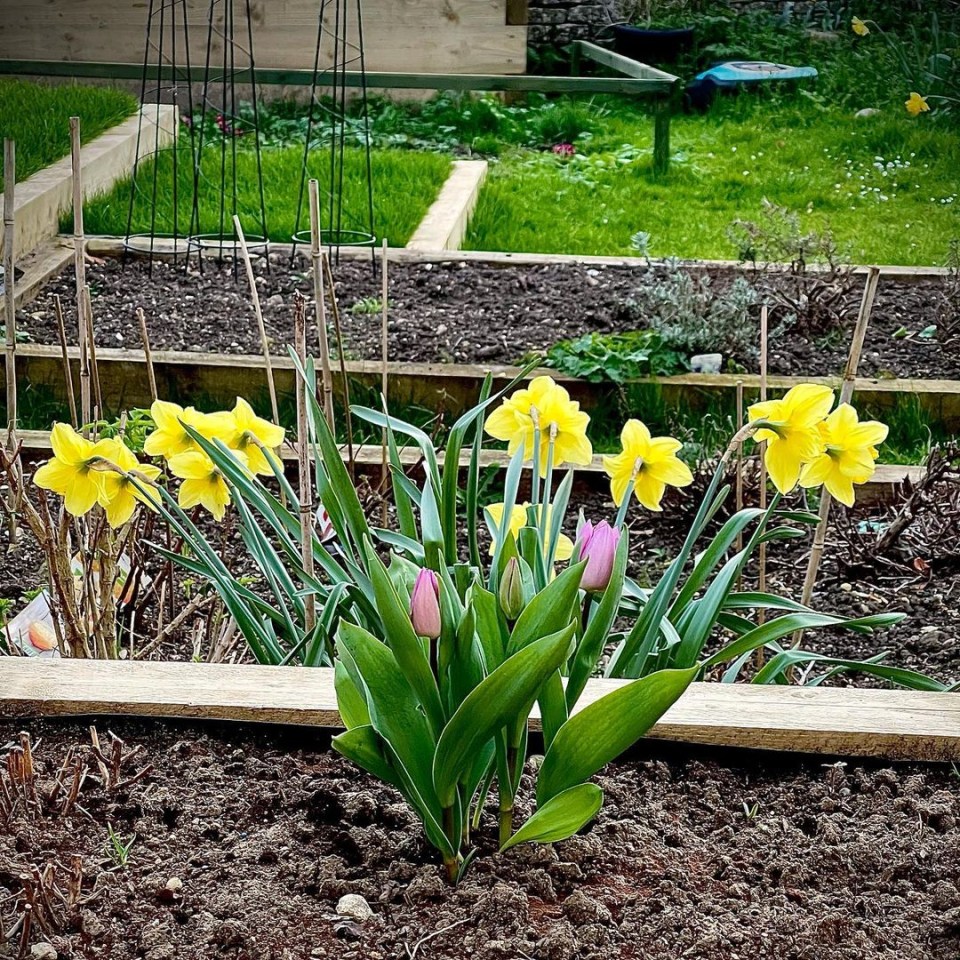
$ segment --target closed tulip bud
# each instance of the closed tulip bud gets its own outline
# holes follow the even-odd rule
[[[581,580],[581,587],[588,592],[603,591],[609,583],[620,538],[620,531],[605,520],[595,526],[588,521],[581,529],[578,550],[578,561],[588,561]]]
[[[512,621],[517,619],[522,611],[524,606],[522,575],[520,569],[518,559],[514,556],[508,560],[500,585],[499,598],[501,608],[508,619]]]
[[[439,601],[439,583],[435,573],[428,569],[421,569],[416,578],[410,601],[410,616],[415,631],[419,636],[431,639],[437,639],[441,633],[441,617]]]

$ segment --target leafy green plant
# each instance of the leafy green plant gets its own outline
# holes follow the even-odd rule
[[[129,863],[133,846],[137,838],[134,833],[126,842],[119,833],[114,830],[112,824],[108,824],[108,835],[106,849],[108,855],[118,869],[124,869]]]
[[[661,335],[650,329],[619,334],[588,333],[576,339],[560,341],[547,351],[544,358],[546,365],[564,373],[594,382],[610,381],[620,383],[642,376],[675,374],[690,369],[685,353],[666,345]]]

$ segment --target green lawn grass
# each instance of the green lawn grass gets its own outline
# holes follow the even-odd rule
[[[371,153],[374,208],[374,228],[378,237],[388,239],[392,247],[405,245],[439,191],[450,170],[451,160],[438,154],[424,154],[395,150],[378,150]],[[272,241],[289,241],[295,225],[303,149],[291,147],[263,150],[262,160],[267,229]],[[173,233],[173,152],[169,150],[139,167],[131,233],[150,231],[153,203],[153,163],[157,163],[156,234]],[[221,188],[221,151],[214,147],[205,152],[199,189],[200,233],[234,233],[231,218],[233,183],[229,174],[225,192]],[[89,234],[125,235],[127,228],[131,183],[129,179],[85,205],[85,229]],[[344,153],[344,194],[342,228],[364,230],[368,224],[365,153],[351,148]],[[237,153],[237,209],[246,232],[259,233],[260,199],[257,184],[255,154],[247,149]],[[178,158],[178,231],[181,236],[190,232],[193,168],[188,147],[182,145]],[[311,157],[309,172],[321,184],[321,209],[325,209],[324,188],[329,176],[329,154],[324,149]],[[305,201],[300,227],[309,231],[309,215]],[[227,203],[221,215],[221,201],[226,193]],[[231,159],[227,157],[227,171],[231,170]],[[67,219],[63,229],[72,227]]]
[[[106,87],[89,87],[69,85],[48,86],[15,79],[0,79],[0,137],[14,139],[16,143],[16,173],[19,182],[70,153],[70,116],[79,116],[81,120],[81,141],[88,142],[136,111],[137,100],[123,91]]]
[[[851,261],[902,264],[943,263],[950,238],[960,235],[960,137],[955,126],[927,122],[890,107],[873,117],[857,119],[850,112],[831,109],[801,97],[793,105],[745,96],[736,101],[719,103],[707,115],[681,115],[673,121],[671,170],[662,177],[652,172],[652,121],[639,109],[622,104],[606,114],[599,132],[577,142],[577,155],[566,160],[547,153],[515,148],[491,169],[464,245],[471,249],[594,254],[631,254],[631,237],[641,232],[649,236],[648,253],[654,257],[733,259],[739,254],[727,231],[735,219],[757,220],[765,199],[799,213],[804,229],[829,229]]]

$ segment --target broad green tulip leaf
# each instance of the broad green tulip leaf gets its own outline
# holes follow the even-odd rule
[[[567,568],[533,598],[523,611],[515,624],[508,643],[507,652],[510,656],[533,641],[562,629],[576,617],[575,608],[579,594],[579,584],[587,562],[582,562]]]
[[[698,672],[698,667],[685,670],[663,670],[630,682],[595,701],[573,715],[561,729],[544,757],[537,785],[537,804],[543,805],[569,788],[586,780],[644,736],[683,693]]]
[[[398,665],[422,704],[435,736],[443,729],[444,715],[436,682],[421,639],[416,635],[406,608],[401,602],[391,581],[386,568],[369,543],[365,541],[363,546],[367,556],[367,563],[376,596],[378,610],[384,628],[384,639],[395,656]]]
[[[337,646],[347,652],[366,689],[366,698],[371,724],[391,747],[416,787],[435,815],[439,816],[440,812],[432,786],[432,769],[435,741],[416,695],[402,672],[394,655],[389,648],[363,629],[348,622],[341,622]]]
[[[603,791],[593,783],[582,783],[568,789],[553,797],[535,812],[500,848],[501,852],[524,842],[546,843],[559,841],[570,837],[596,816],[603,802]]]
[[[471,762],[475,753],[489,741],[500,728],[513,724],[520,715],[526,716],[544,683],[566,659],[575,627],[571,624],[564,629],[535,641],[510,657],[479,684],[465,699],[444,729],[437,746],[433,775],[435,787],[442,805],[447,808],[454,802],[458,780]]]
[[[379,779],[396,787],[400,788],[400,781],[396,773],[392,768],[383,752],[381,739],[372,725],[359,725],[351,728],[333,738],[331,744],[339,753]]]
[[[338,709],[344,725],[348,730],[353,728],[370,724],[370,716],[365,699],[354,683],[345,665],[341,660],[337,659],[334,665],[335,686],[337,698]]]
[[[556,734],[568,718],[568,713],[563,682],[560,671],[556,670],[550,677],[544,685],[538,698],[545,748],[549,748]]]
[[[498,598],[484,588],[478,579],[470,589],[467,602],[473,606],[477,620],[477,634],[483,653],[486,673],[490,673],[504,661],[508,633],[499,604]]]

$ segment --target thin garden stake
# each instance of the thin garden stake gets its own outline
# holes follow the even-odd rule
[[[384,237],[382,247],[382,262],[381,266],[382,286],[381,294],[382,302],[381,344],[382,352],[381,388],[383,409],[387,411],[388,391],[388,240]],[[388,491],[388,450],[386,429],[382,429],[381,496],[382,500],[383,525],[387,527],[388,517],[387,495]]]
[[[323,409],[332,432],[335,428],[333,402],[331,365],[327,329],[325,299],[323,286],[323,272],[319,209],[319,194],[318,181],[312,178],[309,182],[309,198],[311,241],[311,257],[321,371],[321,378],[323,397]]]
[[[308,416],[305,393],[306,385],[298,383],[296,394],[300,515],[302,562],[308,578],[312,579],[314,575],[313,534],[313,507],[308,442]],[[295,350],[302,367],[306,369],[306,335],[305,304],[303,296],[297,290],[294,297]],[[307,633],[314,629],[316,622],[316,607],[315,596],[309,592],[305,597],[305,629]]]
[[[739,513],[743,508],[743,441],[741,440],[737,443],[735,488],[736,506],[736,512]],[[742,428],[744,415],[744,397],[743,380],[738,380],[736,384],[736,422],[738,431]],[[742,534],[738,533],[736,539],[736,550],[739,554],[743,548],[743,541]],[[738,579],[738,590],[742,589],[742,572]]]
[[[760,324],[760,401],[764,402],[767,398],[768,343],[768,308],[764,304],[761,309]],[[762,442],[759,446],[760,467],[759,508],[764,511],[767,506],[767,471],[765,462],[766,442]],[[761,593],[766,591],[766,543],[760,542],[758,556],[758,589]],[[764,663],[764,649],[761,645],[756,652],[756,660],[758,667]],[[757,612],[758,625],[762,625],[766,618],[766,609],[761,607]]]
[[[93,396],[96,402],[96,417],[103,418],[105,414],[97,361],[92,303],[89,285],[85,285],[83,292],[83,309],[86,322],[86,333],[89,350],[90,372],[93,390]]]
[[[879,281],[880,271],[873,265],[869,269],[856,324],[842,380],[839,403],[849,403],[853,394],[861,355]],[[802,592],[801,602],[809,606],[815,585],[824,548],[833,498],[825,486],[821,491],[819,518],[809,559]],[[798,646],[803,631],[797,631],[793,637],[793,645]]]
[[[7,137],[4,141],[4,202],[3,209],[4,231],[4,254],[3,258],[5,302],[5,366],[7,413],[8,424],[7,441],[8,448],[12,454],[16,447],[17,399],[16,354],[15,251],[15,178],[16,167],[15,142]]]
[[[79,425],[72,372],[68,351],[64,316],[62,304],[59,294],[54,294],[54,309],[57,326],[58,337],[60,343],[63,367],[72,426],[76,429]]]
[[[266,334],[262,311],[251,259],[242,226],[238,216],[234,215],[233,222],[241,255],[244,261],[246,273],[249,285],[259,332],[264,360],[272,413],[274,423],[279,424],[279,417],[278,404],[269,345]]]
[[[141,335],[142,346],[145,356],[147,368],[150,393],[152,401],[158,400],[158,395],[155,371],[152,358],[152,353],[146,321],[145,313],[142,307],[138,307],[136,313],[138,319]]]
[[[348,455],[347,466],[351,479],[355,479],[355,459],[353,443],[352,417],[350,409],[350,389],[346,369],[339,305],[337,300],[329,256],[324,253],[323,262],[331,304],[342,386],[346,436]]]
[[[85,317],[84,290],[86,286],[85,273],[85,250],[81,156],[80,117],[70,117],[71,147],[74,259],[76,299],[78,315],[78,340],[80,351],[81,421],[85,427],[91,423],[90,368],[90,354],[86,344],[89,326]]]

